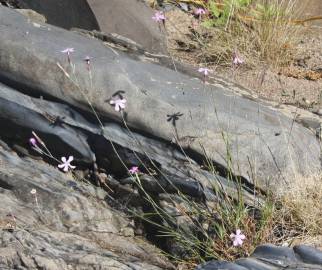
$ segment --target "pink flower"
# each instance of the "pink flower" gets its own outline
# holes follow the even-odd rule
[[[134,166],[128,171],[132,174],[134,174],[139,173],[139,168],[136,166]]]
[[[244,60],[240,58],[236,52],[234,52],[233,55],[233,62],[232,60],[233,64],[234,65],[239,65],[244,63]]]
[[[69,168],[72,169],[76,168],[76,167],[70,164],[73,160],[74,159],[73,156],[69,156],[68,160],[66,160],[66,157],[62,157],[61,159],[63,163],[58,165],[58,166],[61,170],[62,168],[64,172],[68,172]]]
[[[110,104],[115,106],[115,111],[119,112],[121,110],[125,108],[126,99],[117,97],[118,98],[114,98],[109,102]]]
[[[61,51],[62,53],[66,53],[68,56],[75,51],[74,48],[67,48]]]
[[[206,12],[203,8],[199,8],[194,11],[195,14],[200,16],[206,14]]]
[[[37,140],[33,137],[32,136],[29,140],[30,145],[34,147],[37,147]]]
[[[237,229],[236,232],[236,234],[232,233],[230,236],[230,238],[231,238],[233,242],[233,246],[242,246],[243,242],[243,240],[247,237],[243,234],[242,234],[240,229]]]
[[[159,22],[163,22],[163,24],[165,20],[165,16],[162,11],[157,11],[152,18],[154,21]]]
[[[209,74],[210,70],[207,68],[202,68],[202,67],[197,70],[199,71],[197,72],[204,73],[204,76],[207,76]]]

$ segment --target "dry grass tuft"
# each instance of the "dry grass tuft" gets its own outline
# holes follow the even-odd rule
[[[293,179],[292,183],[283,194],[279,195],[278,202],[278,208],[275,213],[275,226],[274,233],[277,242],[281,242],[291,244],[295,241],[308,242],[308,240],[322,235],[322,174],[313,176],[307,177],[300,176]]]
[[[296,19],[300,18],[303,3],[298,0],[253,0],[250,6],[241,10],[232,8],[231,20],[222,27],[213,27],[209,30],[212,34],[212,38],[207,41],[207,46],[202,50],[207,62],[224,65],[231,65],[232,54],[236,51],[245,59],[248,66],[255,66],[263,64],[274,67],[278,67],[288,65],[291,61],[302,33],[304,29],[303,26],[297,23]]]

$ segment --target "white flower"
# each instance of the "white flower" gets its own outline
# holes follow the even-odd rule
[[[204,76],[207,76],[209,74],[210,70],[208,68],[204,68],[202,67],[198,69],[198,72],[203,73],[204,73]]]
[[[33,189],[29,192],[33,195],[35,195],[37,193],[36,189]]]
[[[74,48],[67,48],[65,49],[60,52],[65,53],[68,55],[71,55],[69,54],[75,51]]]
[[[68,172],[69,168],[72,169],[76,168],[76,167],[70,164],[73,160],[74,159],[73,156],[69,156],[68,160],[66,160],[66,157],[62,157],[61,159],[63,163],[58,165],[58,166],[61,170],[62,168],[64,172]]]
[[[236,234],[232,233],[230,236],[230,237],[233,241],[233,246],[242,246],[243,242],[243,240],[247,237],[243,234],[242,234],[240,229],[237,229],[236,232]]]
[[[115,106],[115,111],[119,112],[121,110],[125,108],[126,99],[120,98],[115,98],[111,100],[110,99],[110,104]]]

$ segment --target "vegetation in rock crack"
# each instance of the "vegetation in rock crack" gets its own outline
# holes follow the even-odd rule
[[[149,237],[158,245],[163,248],[165,253],[179,266],[190,270],[200,263],[213,259],[233,260],[240,257],[249,255],[259,244],[268,243],[290,244],[294,238],[299,236],[304,237],[318,235],[322,224],[310,222],[312,220],[316,221],[316,215],[321,214],[321,208],[307,212],[310,218],[302,210],[302,201],[298,199],[294,189],[288,193],[277,196],[262,193],[254,186],[252,192],[254,196],[252,205],[246,203],[243,192],[244,185],[242,179],[233,173],[233,162],[230,151],[229,140],[223,132],[222,137],[227,146],[227,153],[228,167],[226,173],[226,177],[229,183],[228,187],[237,188],[238,192],[234,197],[227,191],[227,187],[223,187],[219,180],[211,183],[216,200],[209,202],[187,196],[164,175],[168,184],[172,186],[175,191],[174,193],[168,193],[156,178],[156,182],[163,191],[163,199],[150,192],[144,187],[142,180],[143,174],[139,168],[143,168],[144,173],[153,178],[156,172],[163,174],[153,162],[148,165],[137,156],[140,163],[130,168],[124,163],[118,154],[116,147],[112,147],[136,185],[138,191],[147,203],[148,207],[143,211],[139,211],[135,208],[127,207],[125,211],[139,223],[142,223],[149,231],[153,231],[154,235]],[[115,111],[121,114],[124,126],[131,132],[124,117],[127,101],[123,93],[119,93],[109,99],[109,104],[114,107]],[[72,61],[70,53],[65,52],[67,56],[67,61],[72,70],[70,74],[62,64],[57,64],[67,78],[77,85],[78,89],[86,96],[78,83],[75,73],[76,68]],[[216,177],[220,177],[216,167],[208,157],[205,150],[204,163],[202,167]],[[313,194],[309,190],[302,198],[313,204],[316,198],[321,199],[322,193],[316,188]],[[102,129],[103,124],[87,96],[86,98]],[[198,69],[204,76],[204,83],[210,71],[207,67]],[[92,79],[89,61],[87,59],[86,63],[90,79]],[[238,64],[242,63],[242,59],[234,60]],[[189,163],[189,157],[181,148]],[[163,25],[163,21],[155,21]]]
[[[291,245],[296,238],[305,239],[322,234],[322,208],[320,203],[322,199],[322,184],[320,184],[321,174],[311,178],[298,178],[287,191],[281,194],[272,194],[261,190],[255,185],[246,185],[244,179],[236,174],[234,167],[238,167],[238,160],[233,160],[228,136],[222,131],[221,136],[225,144],[227,167],[223,170],[209,158],[205,148],[203,160],[197,165],[212,176],[209,181],[212,188],[208,195],[201,183],[199,187],[203,195],[198,197],[188,196],[154,163],[148,153],[143,161],[142,155],[132,152],[138,162],[129,166],[123,161],[115,144],[109,141],[121,164],[127,172],[138,193],[146,203],[144,209],[123,205],[126,213],[144,226],[148,238],[155,243],[182,269],[192,269],[198,264],[213,259],[233,260],[251,254],[255,247],[263,243],[274,243]],[[205,1],[199,0],[192,0],[196,5],[195,15],[199,20],[194,37],[201,45],[201,66],[195,69],[204,77],[200,83],[206,85],[210,74],[215,71],[208,68],[210,62],[230,64],[235,70],[241,65],[257,65],[263,63],[275,66],[279,66],[288,62],[299,27],[296,23],[296,1],[240,0]],[[95,117],[103,135],[105,135],[103,121],[77,77],[76,67],[73,61],[73,53],[78,49],[69,47],[61,50],[65,57],[64,64],[57,63],[58,68],[83,96]],[[53,156],[46,144],[34,131],[29,141],[32,150],[53,160],[63,172],[74,171],[73,157],[67,153],[60,160]],[[122,120],[125,128],[131,136],[136,139],[127,123],[126,112],[128,101],[126,90],[112,95],[105,106],[111,106]],[[88,73],[89,85],[93,85],[92,67],[96,60],[85,54],[83,60]],[[166,15],[158,11],[151,19],[161,27],[167,25]],[[151,180],[162,191],[162,195],[151,192],[145,182]],[[36,188],[29,191],[40,213],[41,209],[38,202]],[[192,161],[178,140],[176,142],[188,164]],[[201,26],[210,30],[211,35],[203,35],[199,30]],[[172,191],[167,191],[161,183],[161,178]],[[206,200],[204,197],[214,195],[212,200]],[[222,177],[227,181],[226,185],[222,185]],[[233,194],[231,190],[238,190]],[[156,175],[162,176],[159,180]],[[257,179],[252,179],[255,184]],[[178,117],[179,113],[172,118]]]

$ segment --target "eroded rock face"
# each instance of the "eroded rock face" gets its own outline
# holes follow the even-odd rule
[[[124,90],[123,97],[127,99],[127,105],[124,116],[128,126],[138,131],[169,142],[178,142],[185,149],[203,156],[205,149],[209,158],[225,167],[232,166],[235,175],[241,175],[250,182],[255,181],[262,188],[272,187],[277,188],[292,180],[291,175],[316,173],[320,168],[320,150],[319,143],[311,132],[283,115],[278,110],[262,103],[247,99],[233,93],[231,89],[237,86],[217,82],[212,85],[205,85],[201,81],[152,63],[146,57],[139,61],[140,57],[134,58],[114,49],[105,46],[100,42],[45,24],[35,25],[16,12],[6,8],[0,8],[0,33],[3,37],[0,41],[0,80],[28,94],[43,95],[47,98],[55,98],[89,112],[89,105],[78,87],[85,93],[97,111],[104,117],[122,122],[122,117],[108,102],[115,93]],[[67,47],[75,47],[75,52],[70,56],[76,67],[73,75],[66,56],[59,51]],[[83,60],[86,55],[90,55],[93,78],[93,88],[90,83],[86,64]],[[56,64],[59,63],[70,75],[69,79]],[[232,163],[226,158],[232,156]]]
[[[130,220],[121,212],[111,209],[106,202],[107,193],[101,189],[75,180],[71,175],[62,173],[58,169],[43,162],[27,158],[20,158],[1,141],[0,155],[0,269],[55,269],[59,270],[76,269],[173,269],[172,265],[163,258],[155,247],[134,236],[133,227]],[[35,196],[29,192],[33,189],[37,189]]]
[[[294,270],[298,269],[317,270],[322,270],[322,252],[312,247],[301,245],[293,248],[281,247],[270,245],[264,245],[256,248],[253,254],[248,258],[240,259],[235,262],[216,261],[212,261],[196,267],[196,270],[219,270],[223,269],[228,270],[278,270],[287,269]]]

